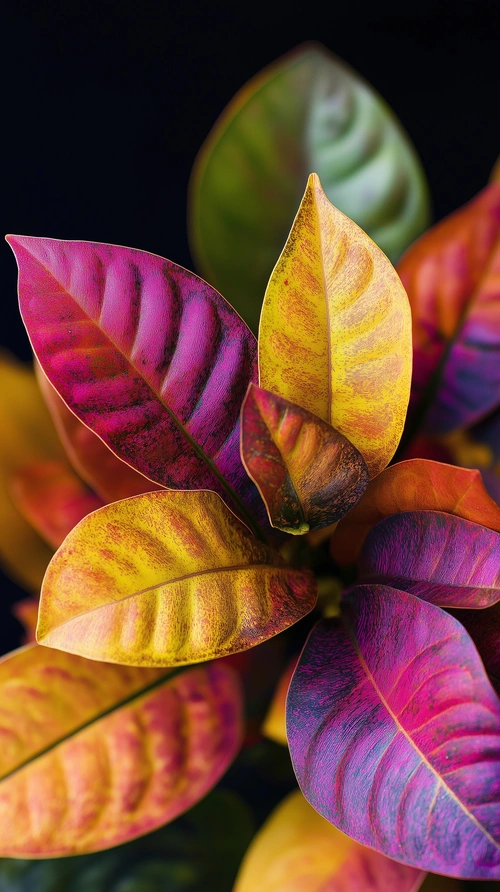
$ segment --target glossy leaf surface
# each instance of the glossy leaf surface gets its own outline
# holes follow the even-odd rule
[[[368,472],[361,454],[345,437],[317,416],[277,395],[251,384],[242,407],[241,426],[241,454],[247,472],[256,484],[265,502],[271,524],[285,532],[302,533],[327,526],[339,520],[358,501],[369,482]]]
[[[411,321],[408,301],[398,276],[385,256],[359,227],[330,204],[316,175],[312,174],[287,242],[273,272],[266,291],[259,331],[259,363],[260,385],[309,410],[347,437],[362,454],[372,477],[387,465],[398,444],[404,424],[410,391],[411,367]]]
[[[312,610],[316,600],[316,583],[312,573],[286,567],[277,554],[254,538],[214,492],[156,492],[111,504],[90,515],[69,535],[49,566],[42,591],[37,639],[41,643],[94,659],[133,665],[168,666],[198,662],[247,649],[284,630]]]
[[[435,510],[449,513],[500,532],[500,508],[490,497],[486,491],[479,472],[423,459],[412,459],[391,466],[370,483],[368,490],[348,515],[338,523],[331,542],[332,553],[336,561],[342,564],[354,562],[371,527],[388,515],[415,510]]]
[[[321,621],[311,632],[290,687],[287,704],[287,727],[289,746],[297,777],[307,799],[326,818],[357,841],[413,866],[455,876],[495,879],[500,878],[500,702],[490,684],[476,650],[462,625],[446,612],[410,594],[384,586],[357,586],[345,598],[342,620]]]
[[[113,245],[16,236],[7,237],[19,264],[19,295],[22,315],[36,354],[44,372],[72,411],[122,459],[156,483],[172,489],[210,489],[250,504],[259,496],[245,473],[239,454],[239,410],[249,382],[256,377],[256,341],[241,319],[215,290],[190,272],[157,255]]]
[[[0,859],[0,892],[168,892],[230,892],[240,861],[253,834],[253,822],[245,805],[236,795],[224,790],[215,790],[180,818],[163,828],[117,848],[96,854],[38,861]]]
[[[65,462],[46,461],[34,463],[24,466],[13,475],[11,482],[11,491],[13,499],[20,512],[39,533],[46,542],[56,550],[70,531],[85,515],[103,506],[102,500],[88,489]]]
[[[83,853],[108,848],[148,832],[175,818],[205,795],[231,763],[239,745],[241,730],[240,690],[233,671],[220,666],[197,667],[168,679],[166,672],[105,665],[35,645],[16,652],[0,662],[0,726],[3,743],[0,758],[0,855],[11,857],[45,857]]]
[[[253,841],[245,857],[233,892],[254,892],[258,888],[270,892],[368,892],[417,892],[426,874],[419,870],[400,864],[358,844],[333,827],[310,806],[299,790],[286,797],[269,817]]]
[[[53,552],[19,512],[13,501],[10,488],[12,475],[23,466],[34,461],[63,460],[64,454],[49,415],[43,403],[32,369],[5,353],[0,354],[0,557],[7,571],[25,587],[38,593],[44,573]]]
[[[435,511],[417,511],[392,515],[379,522],[368,534],[359,557],[358,566],[362,581],[384,583],[412,593],[441,607],[472,608],[490,607],[500,599],[500,534],[477,524],[449,514]]]
[[[319,45],[307,45],[281,59],[255,77],[234,97],[202,147],[193,171],[190,192],[190,228],[192,250],[205,277],[223,293],[256,331],[266,284],[289,230],[309,172],[315,169],[321,177],[328,199],[366,231],[394,261],[428,224],[428,196],[423,172],[413,147],[388,106],[354,71]]]
[[[500,184],[494,182],[473,201],[434,227],[411,247],[397,268],[410,299],[413,323],[414,369],[410,410],[410,424],[435,435],[474,423],[500,403]]]
[[[71,464],[86,483],[106,502],[118,500],[162,488],[135,470],[115,455],[107,445],[68,408],[37,363],[36,368],[38,381],[47,406]]]

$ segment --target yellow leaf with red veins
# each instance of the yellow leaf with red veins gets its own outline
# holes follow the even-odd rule
[[[49,565],[42,590],[37,637],[40,643],[94,659],[138,666],[171,666],[199,662],[245,650],[286,629],[313,609],[318,591],[312,571],[291,569],[268,546],[258,541],[215,493],[208,491],[159,491],[107,505],[85,518],[69,535]]]
[[[412,459],[392,465],[373,481],[353,510],[339,522],[332,536],[331,549],[334,559],[341,564],[347,564],[355,561],[371,528],[383,518],[393,514],[418,510],[433,510],[449,513],[500,532],[500,508],[487,493],[479,471],[462,468],[439,462],[422,459]]]
[[[38,592],[45,570],[52,554],[51,550],[19,512],[12,499],[11,484],[12,475],[25,465],[40,460],[63,460],[64,453],[40,393],[32,368],[23,364],[7,354],[2,352],[0,359],[0,555],[7,572],[29,590]]]
[[[0,855],[8,857],[54,857],[91,852],[117,845],[148,832],[175,818],[204,796],[226,770],[237,752],[241,736],[241,694],[234,672],[216,664],[184,671],[171,677],[164,670],[127,668],[94,662],[34,645],[16,652],[0,661]]]
[[[287,242],[269,281],[262,311],[259,334],[259,361],[260,385],[301,406],[318,416],[350,440],[363,456],[372,478],[386,466],[396,450],[404,425],[410,390],[412,356],[410,308],[406,294],[397,274],[386,256],[357,225],[330,204],[323,191],[318,177],[312,173]]]
[[[393,861],[345,836],[312,808],[298,790],[289,795],[272,813],[254,839],[242,863],[233,892],[345,892],[417,892],[426,874],[415,868]]]

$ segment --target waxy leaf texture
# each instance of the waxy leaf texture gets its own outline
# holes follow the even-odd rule
[[[429,218],[429,205],[424,173],[408,137],[385,102],[348,66],[319,45],[309,44],[275,62],[249,82],[233,99],[209,135],[195,163],[190,188],[190,230],[192,250],[203,275],[220,290],[256,331],[265,286],[290,228],[309,172],[315,170],[320,175],[329,200],[364,229],[393,261],[425,229]]]
[[[259,889],[268,892],[417,892],[425,877],[424,872],[389,859],[349,838],[333,827],[310,806],[299,790],[290,794],[272,813],[254,839],[244,859],[233,892],[254,892]]]
[[[435,511],[417,511],[392,515],[377,524],[367,536],[358,560],[359,572],[363,582],[384,583],[412,593],[441,607],[474,608],[490,607],[500,600],[500,534],[477,524],[449,514]]]
[[[267,287],[259,329],[259,384],[310,411],[348,438],[363,456],[372,477],[386,466],[396,450],[404,425],[410,390],[411,368],[411,321],[409,304],[400,280],[386,257],[359,227],[330,204],[316,175],[312,174],[288,239]]]
[[[283,563],[278,555],[251,535],[214,492],[156,492],[113,503],[88,516],[71,533],[48,567],[42,590],[37,638],[40,643],[94,659],[138,666],[170,666],[193,663],[231,654],[254,646],[289,627],[313,609],[317,594],[316,580],[310,570],[294,570]]]
[[[11,491],[14,502],[20,512],[47,543],[55,549],[61,545],[65,537],[78,522],[89,513],[103,506],[102,500],[88,489],[65,462],[47,461],[33,463],[22,467],[13,476],[11,482]]]
[[[205,795],[227,769],[236,753],[241,739],[241,694],[235,674],[223,666],[196,667],[169,678],[165,671],[111,666],[35,645],[11,654],[0,662],[0,732],[3,743],[0,755],[0,855],[10,857],[51,857],[89,852],[111,847],[148,832],[177,817]]]
[[[118,458],[104,442],[69,409],[36,362],[36,369],[39,385],[59,436],[71,463],[80,476],[101,498],[105,502],[114,501],[162,488]]]
[[[423,869],[465,878],[500,879],[500,702],[491,685],[473,643],[460,623],[446,612],[405,592],[379,585],[353,588],[344,600],[342,619],[321,621],[311,632],[291,683],[287,703],[287,733],[292,760],[303,793],[316,810],[349,836],[388,856]]]
[[[346,564],[354,562],[371,527],[388,515],[416,510],[435,510],[449,513],[500,532],[500,508],[489,496],[483,484],[480,471],[467,469],[425,459],[410,459],[387,468],[373,481],[356,506],[339,522],[331,541],[332,555],[339,564]]]
[[[21,313],[41,368],[72,411],[122,459],[154,482],[171,489],[211,489],[225,495],[236,509],[261,504],[256,490],[243,469],[239,452],[239,412],[248,384],[256,378],[256,340],[242,320],[213,288],[190,272],[154,254],[113,245],[18,236],[7,237],[19,264],[19,292]]]
[[[443,434],[477,421],[500,404],[500,183],[493,183],[471,202],[431,229],[408,250],[397,268],[408,294],[412,310],[414,359],[414,369],[409,417],[409,429],[416,425],[428,433]]]
[[[321,419],[299,406],[271,392],[250,384],[242,407],[241,424],[241,455],[247,472],[256,484],[265,502],[271,524],[285,532],[301,533],[329,526],[344,516],[359,499],[368,485],[369,475],[363,458],[356,448],[341,434]]]
[[[39,461],[64,460],[64,453],[49,415],[44,405],[32,368],[21,363],[6,353],[0,353],[0,557],[3,565],[10,574],[27,589],[38,594],[45,571],[53,552],[21,514],[13,501],[11,489],[13,475],[26,465]]]

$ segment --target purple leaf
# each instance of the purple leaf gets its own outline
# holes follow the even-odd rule
[[[359,559],[360,581],[385,583],[412,593],[441,607],[476,608],[488,607],[500,600],[500,534],[478,524],[447,513],[435,511],[417,511],[391,515],[375,525],[366,538]]]
[[[290,686],[287,707],[287,732],[293,763],[302,791],[314,808],[346,834],[392,858],[423,869],[454,876],[491,879],[500,879],[500,703],[490,684],[478,654],[462,625],[446,612],[411,595],[382,585],[354,587],[345,599],[341,619],[320,621],[310,634]]]
[[[142,251],[97,243],[12,236],[8,237],[19,264],[19,290],[22,315],[34,349],[47,377],[74,413],[105,442],[116,455],[151,480],[171,489],[211,489],[222,495],[249,521],[242,504],[266,516],[257,490],[246,474],[239,455],[239,410],[249,382],[257,380],[256,341],[246,325],[225,300],[202,279],[166,259]]]

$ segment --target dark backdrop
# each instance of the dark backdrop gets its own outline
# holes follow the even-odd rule
[[[500,148],[500,1],[492,0],[431,0],[360,3],[355,0],[307,0],[303,4],[257,0],[253,3],[132,0],[52,0],[33,3],[13,0],[0,12],[0,60],[2,92],[0,149],[2,161],[0,212],[3,232],[114,242],[154,251],[188,267],[192,266],[187,245],[185,219],[186,188],[194,156],[220,111],[244,82],[266,64],[308,38],[319,40],[358,70],[394,108],[415,143],[428,173],[437,220],[474,195],[486,182]],[[16,310],[16,265],[7,246],[0,244],[1,343],[26,359],[30,351]],[[19,628],[3,608],[0,612],[0,648],[18,644]],[[9,582],[1,580],[4,606],[19,594]]]

